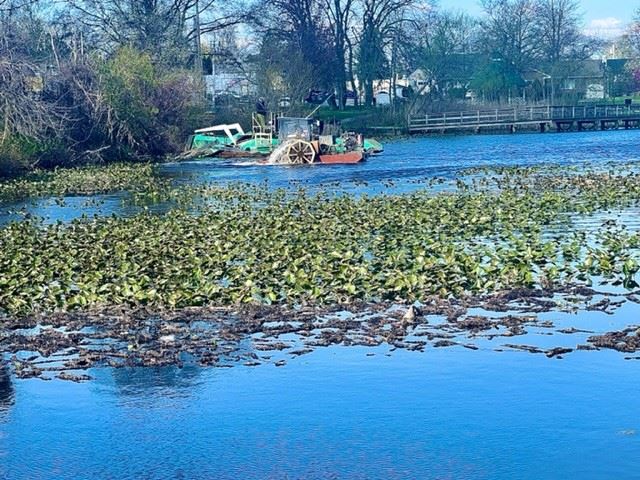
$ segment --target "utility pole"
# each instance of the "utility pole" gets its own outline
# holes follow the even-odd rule
[[[195,0],[195,15],[194,19],[195,39],[195,48],[196,58],[194,64],[194,68],[196,73],[202,81],[203,69],[202,57],[201,34],[200,13],[199,0]]]
[[[212,70],[212,81],[213,85],[212,100],[212,105],[214,109],[216,106],[216,52],[215,35],[210,44],[210,50]]]

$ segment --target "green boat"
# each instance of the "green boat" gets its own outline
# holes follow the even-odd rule
[[[196,130],[189,140],[187,145],[188,157],[222,157],[268,156],[281,144],[281,140],[274,133],[270,125],[275,124],[275,116],[269,126],[262,125],[253,118],[253,132],[247,134],[239,123],[231,124],[223,124]],[[362,141],[362,149],[368,154],[382,153],[384,149],[383,145],[375,139],[365,138]],[[346,150],[343,137],[335,137],[334,142],[337,151]]]

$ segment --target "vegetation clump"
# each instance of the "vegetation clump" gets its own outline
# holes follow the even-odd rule
[[[575,282],[590,283],[592,279],[628,287],[635,287],[640,236],[606,214],[600,229],[586,231],[572,220],[579,215],[593,215],[605,209],[622,209],[636,205],[640,197],[640,176],[601,174],[540,176],[532,172],[520,181],[503,183],[495,176],[496,187],[486,188],[465,184],[453,192],[434,194],[425,189],[411,194],[357,198],[319,193],[273,191],[264,186],[204,186],[191,191],[192,199],[163,217],[146,213],[130,218],[95,218],[44,226],[33,220],[8,225],[0,231],[0,309],[11,316],[112,305],[146,305],[157,309],[207,305],[223,306],[243,303],[340,304],[358,301],[419,300],[434,294],[445,297],[523,287],[545,287]]]
[[[104,166],[91,166],[71,169],[37,170],[25,176],[0,182],[0,202],[7,202],[31,197],[50,196],[92,195],[126,190],[132,192],[149,192],[168,187],[168,182],[158,177],[152,165],[130,163],[132,164],[112,164]]]

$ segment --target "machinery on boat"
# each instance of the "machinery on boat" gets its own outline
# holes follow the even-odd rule
[[[278,147],[270,154],[266,163],[273,164],[283,164],[298,165],[320,163],[357,163],[365,159],[368,154],[364,147],[364,138],[360,135],[346,133],[339,136],[323,134],[320,125],[311,119],[305,118],[296,118],[280,117],[278,121]]]
[[[309,118],[277,117],[273,115],[267,124],[258,121],[255,114],[252,119],[252,133],[246,133],[240,124],[223,124],[196,130],[189,140],[184,158],[218,157],[222,158],[247,157],[267,158],[264,164],[357,163],[362,161],[369,155],[382,152],[384,147],[378,142],[354,133],[325,132],[322,123]]]

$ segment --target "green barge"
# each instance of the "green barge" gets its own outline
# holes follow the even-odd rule
[[[246,133],[239,123],[231,124],[223,124],[196,130],[187,143],[187,149],[191,157],[219,157],[223,158],[234,157],[264,157],[268,156],[281,145],[283,140],[271,126],[283,121],[294,120],[298,121],[304,119],[289,119],[281,117],[273,121],[270,125],[264,126],[254,120],[252,132]],[[375,139],[367,138],[361,138],[361,148],[366,155],[382,153],[384,149],[383,145]],[[342,153],[351,149],[347,144],[349,136],[332,136],[333,148],[337,153]],[[312,121],[307,119],[299,124],[304,125],[306,121],[310,126]]]

